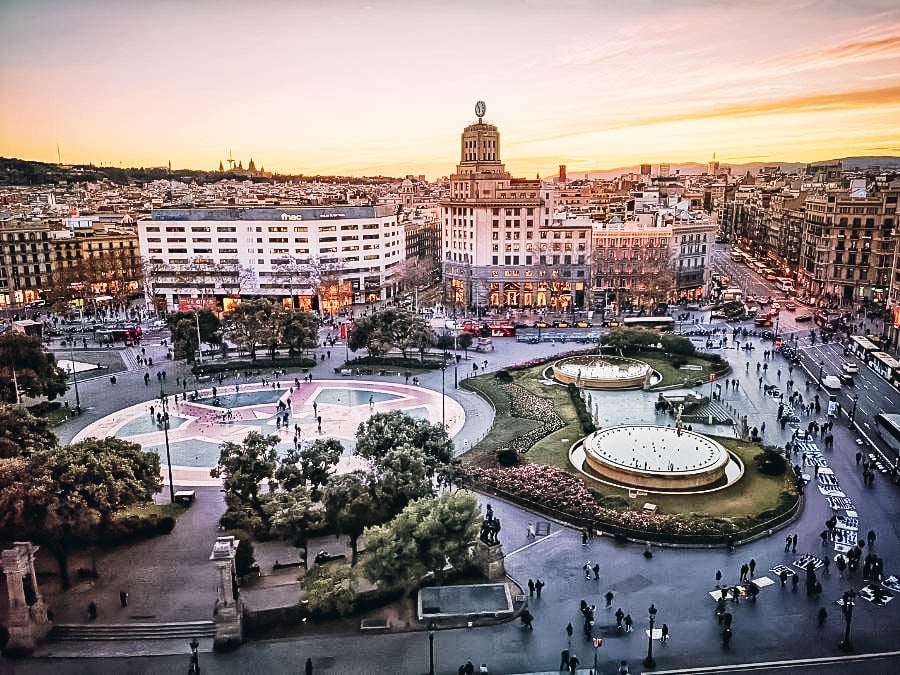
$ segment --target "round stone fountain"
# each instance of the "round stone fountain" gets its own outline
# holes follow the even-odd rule
[[[553,364],[553,376],[555,380],[564,384],[574,384],[579,387],[590,389],[618,389],[639,388],[654,378],[655,372],[647,363],[633,359],[614,356],[582,355],[561,359]]]

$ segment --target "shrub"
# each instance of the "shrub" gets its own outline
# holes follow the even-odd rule
[[[508,370],[500,370],[495,373],[495,379],[501,382],[506,383],[513,383],[513,377]]]
[[[627,499],[618,495],[609,495],[603,497],[598,500],[598,504],[602,507],[610,509],[623,509],[628,507],[629,503]]]
[[[583,432],[586,435],[596,431],[596,427],[577,386],[570,382],[567,386],[568,392]]]
[[[170,516],[165,516],[158,519],[156,523],[156,534],[170,534],[174,529],[176,522],[174,518]]]
[[[783,475],[787,467],[787,462],[784,456],[780,453],[770,448],[766,448],[764,451],[754,456],[754,462],[757,468],[761,473],[774,476]]]
[[[505,448],[497,449],[496,456],[497,461],[500,466],[507,467],[515,466],[519,461],[519,456],[517,450],[507,447]]]
[[[316,365],[316,361],[307,357],[290,357],[274,359],[259,358],[254,361],[248,360],[243,360],[208,362],[193,367],[191,372],[195,375],[211,375],[223,372],[236,371],[250,371],[289,368],[309,368]]]
[[[663,351],[673,354],[688,355],[693,355],[696,350],[694,344],[690,339],[678,335],[665,334],[660,337],[660,341]]]
[[[401,369],[431,370],[441,368],[442,362],[437,355],[431,354],[430,359],[420,360],[417,358],[405,358],[398,356],[389,356],[375,357],[369,356],[353,359],[345,363],[346,367],[377,367],[382,368],[387,367]]]
[[[234,560],[236,574],[241,578],[249,574],[255,561],[254,554],[254,548],[249,536],[245,533],[240,537]]]
[[[668,360],[672,367],[676,368],[680,368],[688,363],[688,360],[683,356],[679,354],[672,354]]]
[[[308,571],[301,579],[301,586],[306,592],[306,598],[309,612],[315,616],[347,616],[353,611],[355,602],[357,586],[355,578],[351,570],[341,566],[327,565],[323,566],[319,565]]]

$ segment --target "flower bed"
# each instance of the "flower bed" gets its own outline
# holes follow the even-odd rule
[[[514,438],[508,446],[523,454],[539,440],[566,425],[563,419],[555,412],[552,402],[548,399],[536,396],[517,384],[511,383],[496,384],[498,388],[510,397],[510,416],[534,420],[539,423],[535,428]]]

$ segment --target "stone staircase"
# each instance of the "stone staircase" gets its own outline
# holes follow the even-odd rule
[[[47,637],[47,642],[100,641],[171,640],[175,639],[189,641],[194,638],[212,638],[215,634],[215,625],[213,621],[190,621],[186,622],[109,624],[56,624]]]
[[[728,410],[718,401],[710,401],[690,413],[682,415],[682,421],[692,423],[704,423],[708,421],[709,416],[713,417],[714,423],[731,425],[734,420],[734,414]]]

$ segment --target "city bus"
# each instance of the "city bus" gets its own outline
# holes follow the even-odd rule
[[[100,344],[106,344],[111,345],[117,342],[122,342],[127,346],[133,346],[140,343],[142,335],[142,330],[139,326],[138,327],[122,328],[102,329],[95,332],[95,337]]]
[[[872,352],[868,365],[882,377],[892,383],[895,382],[900,372],[900,362],[887,353],[880,351]]]
[[[470,322],[465,322],[460,328],[465,332],[470,333],[477,337],[514,337],[516,329],[513,324],[506,322],[486,322],[482,323]]]
[[[851,336],[849,342],[848,346],[850,353],[862,360],[864,363],[868,363],[870,359],[870,355],[879,350],[869,339],[863,336]]]
[[[876,434],[895,452],[900,453],[900,414],[883,412],[875,415],[875,426]]]
[[[670,316],[663,317],[658,316],[654,317],[627,317],[623,319],[623,325],[627,328],[645,328],[663,331],[673,331],[675,323],[673,318]]]

